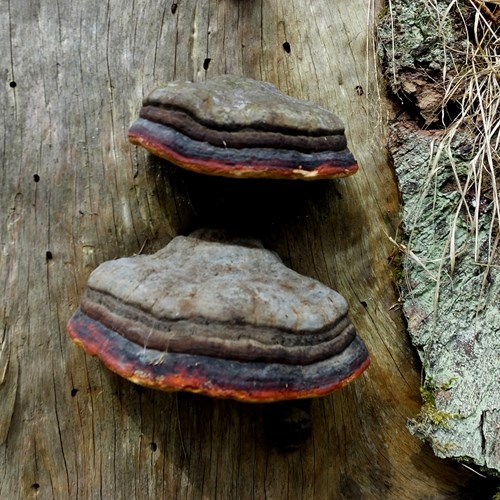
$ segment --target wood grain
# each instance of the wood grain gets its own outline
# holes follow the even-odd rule
[[[398,222],[398,194],[385,149],[388,107],[381,95],[369,42],[376,14],[365,0],[299,2],[279,0],[196,0],[127,2],[87,0],[65,2],[42,0],[6,0],[0,4],[0,43],[3,65],[0,221],[0,277],[4,292],[0,339],[0,498],[281,498],[465,498],[476,480],[462,468],[434,458],[430,450],[407,432],[405,421],[419,410],[419,375],[396,304],[388,258],[392,250],[387,236],[395,233]],[[90,271],[106,259],[159,249],[175,234],[185,233],[202,224],[236,226],[240,231],[256,232],[296,271],[309,275],[339,290],[350,302],[352,319],[371,352],[372,366],[362,378],[334,395],[312,402],[313,437],[296,453],[285,454],[267,444],[263,431],[263,407],[181,394],[168,394],[145,390],[117,377],[68,341],[64,326],[77,305]],[[142,97],[158,84],[174,79],[202,79],[225,71],[271,81],[287,94],[312,100],[336,112],[346,122],[348,138],[362,169],[351,179],[314,184],[239,184],[182,173],[127,144],[126,130],[139,110]]]

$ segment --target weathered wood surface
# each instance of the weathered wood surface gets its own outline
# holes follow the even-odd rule
[[[77,2],[3,1],[0,5],[0,41],[3,79],[2,104],[0,272],[4,294],[0,340],[0,498],[288,498],[462,498],[475,486],[476,478],[459,466],[436,459],[430,450],[407,432],[405,421],[419,410],[419,374],[397,308],[388,259],[392,249],[385,234],[394,234],[398,221],[398,198],[392,171],[386,157],[386,106],[378,95],[373,55],[366,57],[367,37],[374,27],[374,7],[364,0],[299,2],[234,0],[198,0],[128,2],[85,0]],[[353,321],[372,353],[372,366],[363,377],[345,389],[312,404],[314,431],[310,441],[297,452],[285,454],[270,446],[263,435],[263,407],[181,394],[168,394],[142,389],[113,375],[71,343],[64,332],[91,270],[104,260],[158,249],[175,235],[207,223],[232,225],[259,232],[268,247],[275,249],[289,266],[338,289],[350,301]],[[126,132],[145,93],[166,80],[199,79],[227,71],[270,81],[288,94],[311,99],[337,112],[347,123],[348,137],[362,170],[350,180],[312,184],[240,184],[188,175],[163,164],[127,144]]]

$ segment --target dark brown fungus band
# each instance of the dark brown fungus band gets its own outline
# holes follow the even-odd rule
[[[68,323],[69,336],[90,354],[98,356],[108,368],[135,383],[166,391],[184,390],[216,397],[226,397],[248,402],[265,402],[322,396],[345,385],[364,371],[369,363],[367,350],[347,317],[348,307],[342,296],[314,279],[300,275],[285,266],[276,254],[265,249],[255,240],[227,241],[208,230],[200,230],[187,237],[179,236],[154,255],[124,258],[103,263],[92,273],[79,308]]]
[[[286,96],[269,83],[232,75],[223,75],[213,79],[195,83],[176,81],[154,91],[144,99],[139,118],[133,123],[129,131],[130,141],[179,166],[200,173],[229,177],[252,178],[303,179],[307,180],[343,177],[355,173],[359,167],[348,149],[343,124],[335,114],[311,102]]]

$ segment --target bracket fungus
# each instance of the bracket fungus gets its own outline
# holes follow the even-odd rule
[[[308,101],[298,99],[285,95],[269,83],[232,75],[223,75],[213,79],[195,83],[175,81],[153,92],[144,99],[139,118],[130,126],[129,139],[133,144],[142,146],[152,153],[186,169],[201,173],[227,177],[248,178],[303,179],[307,180],[336,178],[354,174],[359,167],[348,148],[342,122],[334,113]]]
[[[108,368],[133,382],[152,388],[169,391],[183,390],[215,397],[225,397],[247,402],[267,402],[321,396],[342,387],[362,373],[369,364],[368,352],[347,316],[348,306],[341,295],[317,281],[287,268],[276,254],[266,249],[256,240],[230,239],[215,231],[199,230],[188,236],[175,237],[165,248],[150,256],[138,256],[105,262],[92,272],[80,306],[68,323],[69,336],[90,354],[98,356]]]

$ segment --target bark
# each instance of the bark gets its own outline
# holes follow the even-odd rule
[[[385,148],[389,107],[381,96],[370,39],[377,14],[365,0],[303,2],[232,0],[182,0],[177,3],[100,1],[52,2],[45,0],[3,1],[0,6],[0,43],[3,65],[2,119],[1,226],[0,276],[4,292],[0,346],[0,498],[101,498],[463,498],[475,487],[476,478],[460,467],[435,458],[429,448],[407,432],[405,420],[419,411],[419,370],[410,348],[392,284],[390,236],[398,225],[399,197]],[[115,376],[69,341],[64,328],[78,302],[89,274],[101,261],[159,249],[175,235],[205,225],[236,225],[242,230],[255,232],[295,270],[314,277],[340,291],[350,303],[352,319],[371,352],[372,365],[363,377],[343,390],[312,402],[313,436],[295,453],[283,453],[268,444],[263,432],[263,406],[146,390]],[[348,140],[362,168],[354,178],[338,182],[245,185],[186,174],[129,145],[126,133],[145,93],[171,79],[202,79],[227,71],[270,81],[288,94],[309,99],[337,112],[347,125]]]
[[[410,336],[423,364],[423,405],[418,415],[409,421],[409,430],[430,444],[438,457],[456,458],[496,477],[500,470],[500,271],[498,204],[498,160],[494,144],[498,134],[487,125],[499,121],[497,108],[487,95],[497,96],[486,70],[479,79],[476,73],[491,57],[487,50],[496,45],[486,37],[471,38],[469,27],[478,23],[474,30],[497,36],[490,27],[491,19],[482,15],[489,11],[486,4],[440,1],[431,5],[428,1],[399,0],[391,3],[391,11],[381,21],[378,32],[384,71],[391,90],[402,105],[399,118],[392,123],[388,146],[391,154],[401,194],[404,255],[400,284],[401,298]],[[479,81],[485,90],[477,89],[468,97],[467,90],[471,81]],[[462,82],[448,101],[444,96],[457,81],[459,75]],[[467,105],[474,98],[474,106]]]

